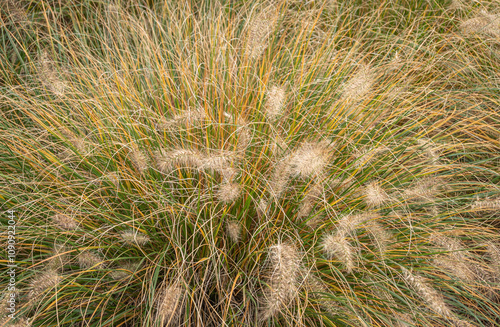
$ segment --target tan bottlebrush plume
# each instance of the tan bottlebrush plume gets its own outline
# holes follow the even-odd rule
[[[16,319],[12,321],[10,319],[8,325],[3,325],[1,326],[18,327],[31,327],[32,325],[32,318],[16,318]],[[5,321],[1,320],[0,319],[0,323],[2,323]]]
[[[157,310],[156,314],[157,326],[177,326],[178,321],[183,304],[185,296],[185,291],[183,287],[181,281],[177,281],[169,284],[164,284],[159,291],[158,296],[156,302],[156,306]]]
[[[261,56],[264,50],[268,47],[269,37],[275,29],[277,24],[278,16],[275,7],[271,7],[265,9],[261,12],[257,14],[249,21],[247,38],[246,49],[246,53],[251,59],[255,59]]]
[[[490,265],[493,271],[497,276],[497,278],[500,278],[500,246],[496,244],[490,242],[487,246],[488,253],[490,257],[491,261]]]
[[[346,215],[341,218],[338,223],[338,230],[349,234],[355,231],[359,227],[363,224],[369,221],[373,221],[379,218],[378,214],[370,212],[366,212],[364,213],[352,214]]]
[[[445,255],[439,255],[434,258],[433,263],[435,266],[440,268],[451,273],[458,278],[465,281],[469,281],[469,282],[473,281],[477,278],[474,273],[467,264],[466,262],[460,261],[457,257],[450,254]]]
[[[278,134],[272,136],[269,148],[274,155],[277,156],[281,155],[283,151],[287,150],[287,145],[283,137]]]
[[[127,262],[115,268],[115,270],[110,273],[111,278],[116,279],[114,280],[124,279],[129,277],[132,275],[140,268],[141,264],[140,262]]]
[[[261,198],[258,203],[256,207],[256,211],[260,219],[261,217],[267,216],[267,212],[269,205],[268,201],[266,199],[262,198]]]
[[[97,254],[93,252],[86,250],[78,254],[77,258],[78,260],[79,265],[81,269],[98,268],[102,268],[104,265],[103,259]]]
[[[423,298],[431,309],[440,315],[446,318],[454,318],[454,314],[445,302],[443,296],[435,289],[428,285],[424,278],[418,275],[415,275],[406,269],[402,268],[404,278],[415,290],[417,294]]]
[[[131,146],[130,153],[129,155],[130,159],[136,168],[141,174],[146,170],[148,166],[146,157],[134,143]]]
[[[464,4],[463,4],[462,0],[452,0],[448,8],[448,9],[453,10],[463,9],[464,8]]]
[[[266,117],[270,119],[270,120],[274,120],[281,115],[282,115],[284,108],[286,97],[286,91],[284,86],[279,86],[273,85],[267,92],[266,96],[266,100],[264,108]]]
[[[355,248],[350,244],[348,240],[346,231],[342,230],[338,230],[336,233],[330,234],[325,237],[322,242],[322,247],[324,251],[328,258],[337,258],[344,266],[348,273],[351,273],[355,267]]]
[[[241,185],[240,185],[236,183],[223,183],[223,184],[219,186],[219,188],[217,192],[217,197],[221,202],[226,203],[231,203],[238,199],[241,193],[242,189]]]
[[[363,99],[366,95],[370,93],[375,82],[375,75],[372,69],[369,65],[361,64],[356,74],[352,77],[344,84],[342,92],[342,100],[347,101],[358,101]]]
[[[54,67],[55,65],[54,61],[50,57],[47,51],[44,50],[41,54],[38,61],[38,77],[45,88],[53,93],[57,96],[61,96],[64,95],[64,92],[67,87],[65,82],[62,81],[58,76],[58,74]]]
[[[271,272],[268,283],[269,287],[264,294],[264,301],[261,320],[265,320],[278,314],[288,307],[292,300],[296,297],[298,290],[298,283],[300,275],[300,257],[296,248],[292,244],[284,243],[280,243],[269,248],[269,261],[271,268]]]
[[[366,185],[364,189],[365,201],[368,206],[374,208],[379,207],[390,200],[390,197],[377,181],[373,181]]]
[[[238,138],[237,143],[237,148],[240,150],[245,150],[250,144],[252,136],[251,133],[250,126],[246,120],[240,117],[239,117],[236,122],[237,126],[238,126],[236,131],[237,133]]]
[[[90,144],[82,138],[80,137],[75,133],[67,128],[62,128],[60,131],[63,136],[67,138],[70,143],[74,146],[79,153],[85,156],[89,154],[91,151],[91,144]]]
[[[377,219],[380,217],[376,213],[368,212],[363,212],[363,213],[344,215],[339,221],[337,229],[343,233],[349,234],[355,231],[359,227],[363,224],[371,220],[372,221]]]
[[[305,177],[321,176],[326,168],[333,154],[334,144],[325,140],[316,143],[310,142],[305,142],[299,146],[299,148],[292,153],[288,162],[291,174],[297,175]]]
[[[277,164],[272,174],[271,178],[269,182],[269,192],[272,198],[276,200],[279,199],[285,190],[290,179],[290,168],[288,158],[286,158]]]
[[[241,236],[242,227],[240,223],[237,221],[228,221],[227,224],[226,229],[229,236],[232,241],[236,243],[237,242],[240,240]]]
[[[47,291],[57,286],[63,280],[62,276],[58,274],[56,270],[46,270],[46,271],[39,273],[34,277],[30,283],[29,289],[30,289],[28,297],[30,300],[34,300]]]
[[[150,238],[146,235],[138,231],[137,231],[131,229],[120,232],[120,238],[126,243],[132,245],[136,244],[139,245],[143,245],[147,244],[150,240]]]
[[[72,217],[68,215],[60,213],[53,215],[52,219],[55,225],[61,229],[66,230],[74,230],[78,228],[78,222]]]
[[[207,156],[202,157],[201,163],[200,165],[200,169],[205,169],[211,171],[215,171],[221,173],[226,169],[231,168],[231,164],[236,160],[237,154],[233,152],[221,150],[215,153],[212,153]]]
[[[374,242],[382,256],[387,252],[387,248],[393,239],[392,234],[385,229],[383,225],[375,221],[368,221],[365,227],[368,232],[373,236]]]
[[[354,166],[357,168],[362,168],[378,157],[378,155],[379,155],[389,150],[389,148],[385,146],[378,146],[374,148],[367,148],[360,150],[362,151],[356,150],[354,151],[356,161],[354,162]]]
[[[471,34],[475,33],[482,34],[494,37],[500,36],[500,16],[489,13],[485,11],[481,11],[479,15],[475,17],[462,22],[460,26],[461,31],[466,34]]]
[[[476,199],[472,206],[472,209],[479,210],[500,210],[500,197],[498,197],[491,199],[492,198],[487,198],[483,200],[479,200],[479,198]]]
[[[202,164],[202,154],[196,150],[186,149],[179,149],[168,151],[162,149],[155,154],[156,164],[157,168],[164,173],[170,173],[173,169],[178,168],[191,168],[198,169]]]
[[[299,209],[297,214],[297,218],[300,219],[309,216],[315,204],[318,199],[324,192],[324,187],[321,182],[317,181],[309,189],[302,200],[300,204]]]
[[[425,177],[414,182],[412,186],[404,191],[403,195],[406,199],[410,199],[415,201],[426,202],[431,202],[435,199],[438,192],[439,191],[440,181],[434,177]]]
[[[464,247],[461,242],[457,239],[451,237],[445,236],[437,232],[434,232],[429,237],[429,241],[451,252],[455,256],[461,258],[465,258],[469,251],[464,251]]]
[[[7,1],[3,1],[0,5],[0,9],[1,8],[5,9],[9,17],[15,24],[19,24],[20,26],[24,26],[30,23],[26,10],[20,5],[20,1],[16,0],[5,0]]]
[[[205,108],[198,108],[194,109],[188,109],[181,113],[174,115],[174,117],[170,119],[166,119],[165,117],[160,117],[159,121],[155,125],[156,129],[160,131],[162,130],[176,128],[180,126],[180,125],[184,125],[191,126],[204,121],[208,119],[208,117],[204,109]]]
[[[67,264],[70,260],[69,254],[66,252],[69,252],[69,248],[65,245],[64,244],[56,243],[52,252],[52,256],[47,264],[49,268],[49,269],[58,270],[62,270],[65,264]]]

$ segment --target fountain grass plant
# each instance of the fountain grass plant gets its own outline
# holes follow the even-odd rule
[[[7,2],[2,8],[0,67],[0,195],[3,211],[14,210],[16,219],[17,309],[14,321],[7,316],[7,291],[3,293],[0,326],[410,326],[494,326],[500,323],[499,151],[500,147],[498,6],[494,1],[387,1],[218,1],[114,2],[92,1]],[[1,289],[8,286],[7,253],[2,252]],[[2,212],[0,241],[7,246],[7,215]]]

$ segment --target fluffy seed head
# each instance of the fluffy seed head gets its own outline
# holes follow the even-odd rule
[[[363,64],[355,75],[344,84],[342,98],[345,101],[357,101],[363,98],[370,92],[375,81],[374,73],[369,65]]]
[[[52,219],[55,225],[61,229],[66,230],[73,230],[77,229],[78,225],[77,221],[75,221],[71,216],[64,214],[60,213],[53,215]]]
[[[57,72],[54,68],[55,64],[53,60],[50,59],[48,52],[44,50],[41,54],[38,61],[38,77],[45,88],[52,92],[55,96],[60,96],[64,95],[64,92],[67,87],[65,83],[59,79]]]
[[[170,173],[173,169],[178,168],[191,168],[198,169],[202,164],[202,154],[196,150],[184,149],[177,149],[172,151],[161,150],[157,152],[155,156],[157,168],[164,173]]]
[[[70,258],[68,253],[69,249],[66,245],[60,243],[56,243],[52,252],[52,256],[49,261],[48,264],[49,269],[55,270],[59,270],[63,268],[65,264],[69,262]]]
[[[313,208],[315,203],[324,191],[324,188],[322,183],[320,182],[316,182],[315,184],[310,187],[300,204],[299,209],[297,216],[299,219],[305,217],[309,216]]]
[[[489,242],[487,246],[487,250],[491,260],[491,264],[490,265],[497,276],[497,278],[500,278],[500,246],[491,242]]]
[[[236,221],[228,221],[227,224],[227,232],[231,240],[236,243],[237,242],[240,240],[242,227],[240,223]]]
[[[48,270],[43,272],[36,275],[33,279],[30,284],[30,291],[29,296],[30,300],[33,300],[47,291],[55,287],[62,281],[62,277],[54,270]]]
[[[348,273],[351,273],[355,267],[355,258],[354,254],[355,250],[352,245],[348,241],[346,232],[342,230],[338,230],[336,233],[330,234],[325,237],[322,242],[323,251],[324,251],[328,258],[337,258],[344,266]]]
[[[217,197],[221,202],[226,203],[231,203],[238,199],[241,193],[242,188],[239,184],[235,183],[225,183],[221,185],[220,185],[217,193]]]
[[[290,178],[290,167],[288,163],[285,158],[285,161],[278,162],[274,169],[273,173],[269,182],[269,191],[271,195],[274,199],[278,199],[286,189]]]
[[[500,210],[500,197],[499,197],[491,199],[489,198],[483,200],[475,199],[477,200],[473,203],[472,208],[476,210]]]
[[[125,243],[133,245],[135,244],[139,245],[143,245],[147,244],[150,240],[150,238],[146,235],[138,231],[135,231],[131,229],[120,232],[120,236],[121,238]]]
[[[277,15],[272,11],[276,10],[273,8],[269,8],[256,15],[250,22],[248,30],[248,38],[246,48],[246,52],[251,59],[255,59],[261,56],[261,55],[268,45],[268,39],[270,35],[274,30],[276,26],[277,20]]]
[[[300,258],[296,248],[292,245],[287,243],[280,243],[269,248],[269,261],[271,268],[271,274],[269,280],[270,287],[265,294],[264,299],[264,306],[262,319],[264,320],[276,315],[288,306],[297,293],[298,289],[298,281],[300,274]]]
[[[166,326],[174,325],[179,315],[185,293],[182,287],[180,282],[176,282],[164,285],[159,292],[159,295],[157,301],[157,314],[156,319],[160,322],[159,326],[168,325]]]
[[[265,105],[265,113],[267,117],[271,120],[275,119],[283,113],[283,109],[285,102],[286,94],[285,87],[273,85],[267,92],[267,99]]]
[[[385,229],[383,225],[375,221],[369,221],[366,225],[366,229],[372,235],[376,245],[378,249],[382,256],[386,253],[388,246],[393,238],[391,234]]]
[[[476,17],[464,21],[460,24],[460,28],[463,33],[467,34],[471,34],[476,33],[494,37],[500,36],[500,17],[483,11]]]
[[[104,263],[102,258],[98,255],[90,251],[86,250],[82,252],[77,256],[79,265],[81,269],[88,269],[93,267],[98,268],[104,267]]]
[[[349,234],[356,230],[361,225],[369,221],[375,220],[380,217],[377,214],[369,212],[364,212],[366,213],[351,214],[343,216],[339,221],[338,230],[343,232]]]
[[[420,276],[412,274],[411,272],[404,268],[402,268],[403,274],[405,279],[415,290],[427,303],[432,310],[446,318],[453,318],[453,313],[444,301],[443,296],[436,290],[427,284],[425,280]]]
[[[127,262],[122,265],[118,266],[115,270],[110,273],[111,278],[116,279],[114,280],[123,279],[129,277],[135,273],[140,267],[140,262]]]
[[[317,143],[305,142],[291,155],[288,163],[290,167],[290,172],[295,175],[306,177],[317,176],[321,175],[328,164],[332,154],[333,144],[327,141],[322,141]]]
[[[138,171],[142,174],[147,168],[147,160],[145,155],[134,145],[130,151],[130,159]]]
[[[417,201],[421,201],[430,202],[434,200],[437,193],[439,189],[439,181],[435,178],[431,177],[427,177],[417,181],[411,188],[405,190],[403,194],[405,198],[410,199]]]
[[[259,201],[259,202],[256,207],[256,209],[257,213],[260,218],[266,215],[268,208],[269,204],[267,200],[263,198],[262,197]]]
[[[453,275],[462,280],[471,282],[471,281],[475,280],[475,273],[471,270],[466,262],[460,261],[452,255],[448,254],[446,255],[440,255],[436,257],[433,261],[434,265],[453,274]]]
[[[390,198],[389,196],[386,192],[379,184],[377,181],[372,181],[374,182],[371,182],[367,185],[366,186],[364,190],[365,194],[365,200],[366,204],[370,207],[379,207],[391,199]]]

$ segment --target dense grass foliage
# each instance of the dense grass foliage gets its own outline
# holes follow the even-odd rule
[[[148,1],[7,1],[2,4],[0,63],[0,198],[2,207],[0,240],[6,250],[9,243],[7,209],[16,211],[16,320],[9,319],[6,304],[11,292],[1,292],[0,326],[351,326],[497,326],[500,322],[500,175],[500,115],[499,111],[500,21],[498,2],[492,1]],[[2,250],[0,288],[8,289],[7,251]]]

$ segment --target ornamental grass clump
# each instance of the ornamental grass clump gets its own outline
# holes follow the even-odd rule
[[[465,21],[483,9],[492,15],[500,11],[493,1],[476,2],[454,1],[455,11],[439,1],[219,1],[43,1],[1,5],[0,90],[0,207],[15,212],[16,316],[38,327],[85,326],[492,326],[500,324],[499,214],[500,116],[498,110],[498,46],[492,33],[486,35]],[[0,214],[0,241],[7,248],[11,239],[8,214]],[[10,275],[0,275],[0,289],[9,288]],[[29,24],[14,23],[21,7]],[[10,324],[2,308],[0,326]],[[5,263],[12,259],[3,251],[0,260]]]

